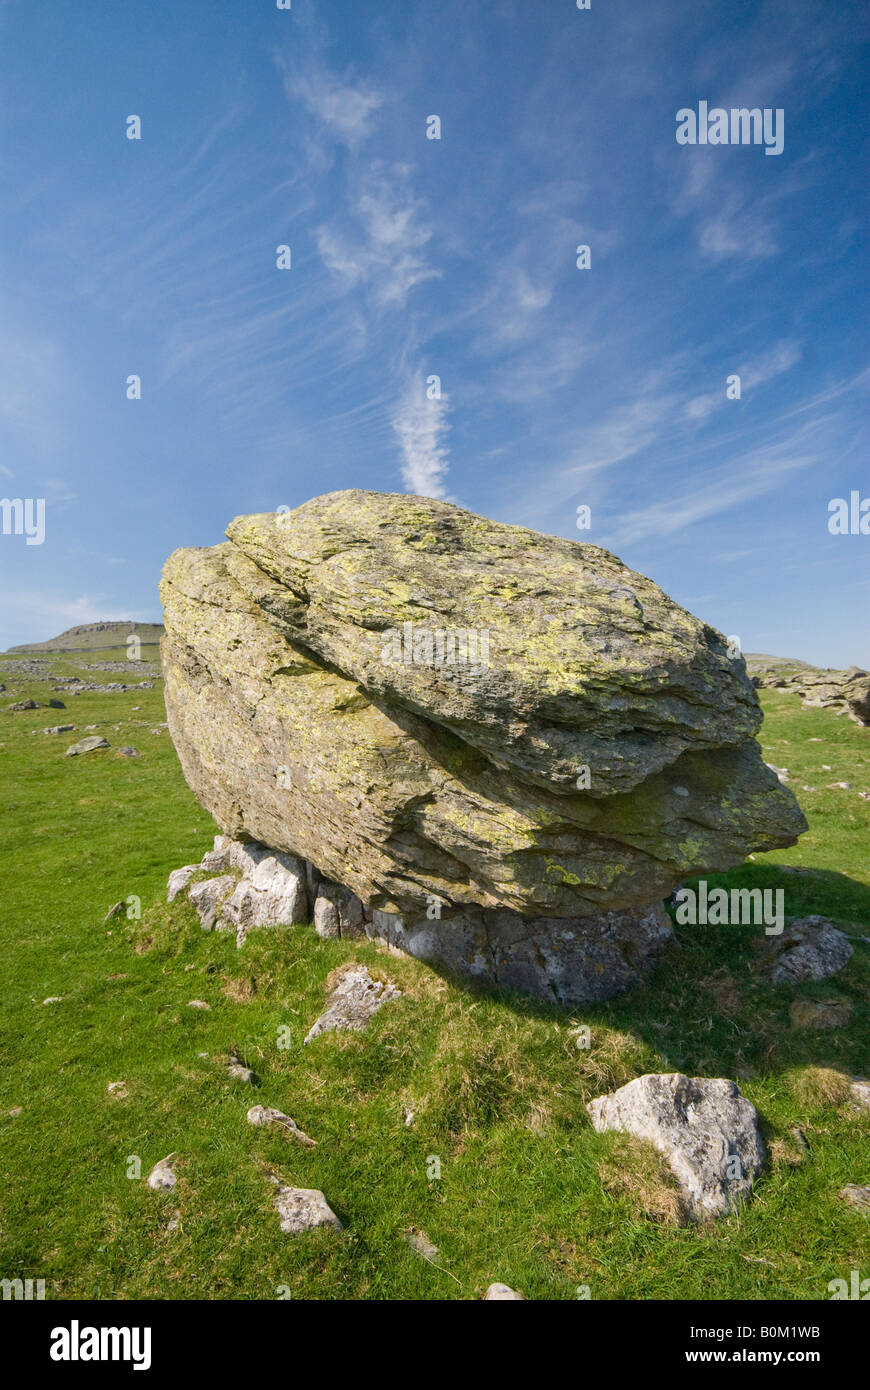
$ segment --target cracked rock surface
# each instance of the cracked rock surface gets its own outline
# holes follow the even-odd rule
[[[322,1033],[332,1031],[363,1031],[373,1016],[389,1000],[400,997],[401,993],[392,983],[373,979],[364,965],[349,965],[342,972],[339,980],[332,992],[325,1011],[315,1022],[304,1039],[305,1044]]]

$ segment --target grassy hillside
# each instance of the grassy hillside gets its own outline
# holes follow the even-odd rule
[[[123,647],[130,633],[137,635],[143,645],[153,646],[159,642],[164,630],[162,624],[126,622],[94,623],[73,627],[56,637],[42,642],[20,645],[9,648],[8,654],[68,651],[72,652],[99,651]]]
[[[683,928],[649,988],[602,1006],[569,1013],[519,999],[476,997],[418,964],[367,944],[319,940],[309,927],[253,933],[239,952],[231,936],[203,933],[187,900],[164,904],[167,874],[210,848],[214,826],[187,789],[166,732],[159,681],[152,691],[67,697],[67,711],[0,712],[0,781],[6,857],[0,923],[5,956],[0,997],[0,1276],[46,1279],[48,1297],[271,1299],[283,1285],[295,1298],[478,1299],[491,1281],[505,1281],[531,1298],[574,1299],[585,1286],[593,1299],[828,1298],[827,1281],[856,1269],[870,1277],[867,1218],[837,1198],[842,1185],[867,1182],[870,1117],[848,1104],[845,1077],[870,1067],[870,964],[863,939],[844,973],[824,983],[773,988],[759,969],[758,933],[748,928]],[[763,690],[765,757],[789,772],[811,826],[799,845],[714,879],[732,885],[784,887],[788,913],[825,912],[858,937],[870,933],[870,800],[870,732],[824,710],[804,711],[791,693]],[[742,1213],[710,1225],[680,1226],[675,1184],[652,1149],[590,1128],[584,1102],[646,1070],[735,1077],[761,1114],[772,1161]],[[330,972],[352,957],[403,989],[362,1035],[324,1035],[305,1048],[301,1041],[322,1006]],[[347,1230],[295,1237],[281,1234],[265,1174],[272,1167],[297,1186],[321,1188]],[[796,1031],[789,1024],[789,1003],[804,997],[849,999],[855,1012],[848,1026],[826,1033]],[[311,1150],[245,1121],[255,1102],[285,1110],[318,1144]],[[51,692],[0,663],[1,703]],[[143,1180],[154,1163],[172,1151],[179,1180],[174,1193],[151,1192]],[[63,750],[93,723],[113,746],[86,758],[66,759]],[[114,902],[133,896],[141,901],[142,920],[102,919]],[[225,1060],[235,1052],[255,1070],[254,1086],[229,1079]],[[422,1229],[439,1250],[430,1263],[411,1249],[406,1236]],[[33,731],[63,721],[77,730],[58,737]],[[591,1048],[576,1046],[582,1024],[591,1026]],[[139,748],[138,760],[117,755],[121,743]]]

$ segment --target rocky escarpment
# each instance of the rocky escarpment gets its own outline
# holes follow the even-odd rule
[[[635,926],[687,873],[728,868],[752,852],[789,844],[806,826],[792,794],[764,764],[754,739],[762,714],[741,660],[730,657],[725,640],[605,550],[493,522],[429,498],[352,491],[317,498],[292,512],[238,518],[228,529],[229,542],[209,549],[177,551],[166,564],[162,586],[166,628],[163,651],[169,725],[189,784],[226,834],[300,857],[355,894],[368,912],[398,918],[383,935],[425,937],[430,956],[468,927],[458,952],[471,972],[482,935],[496,955],[505,930],[532,937],[539,970],[542,937],[555,940],[577,920],[587,944],[607,914],[628,914]]]
[[[854,665],[845,670],[815,668],[805,663],[749,654],[747,658],[747,667],[756,688],[768,687],[788,690],[799,695],[804,708],[827,708],[838,714],[845,714],[861,725],[870,725],[870,673]]]

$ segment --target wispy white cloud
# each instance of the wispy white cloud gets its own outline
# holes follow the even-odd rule
[[[726,510],[775,490],[788,477],[819,462],[818,454],[796,455],[761,449],[729,463],[714,479],[689,491],[685,490],[637,511],[629,512],[619,526],[614,543],[623,548],[651,536],[658,537],[672,535],[699,521],[706,520]]]
[[[355,148],[370,135],[376,123],[377,115],[383,103],[383,96],[374,86],[364,81],[355,82],[338,76],[322,64],[312,62],[301,72],[284,67],[284,87],[289,97],[299,99],[315,118],[320,128],[351,148]]]
[[[424,281],[440,277],[441,272],[429,263],[425,252],[432,235],[431,227],[423,220],[426,209],[424,201],[415,195],[410,182],[410,170],[404,164],[387,167],[378,162],[363,176],[352,204],[359,232],[353,237],[334,225],[318,227],[316,238],[321,257],[329,269],[340,277],[348,288],[363,286],[379,307],[403,307],[411,290]]]
[[[798,363],[802,356],[802,345],[795,340],[782,340],[763,353],[743,361],[737,357],[729,366],[729,373],[740,375],[742,399],[745,393],[777,377]],[[683,412],[686,419],[699,422],[704,420],[716,409],[726,404],[724,377],[718,390],[692,397],[686,404]]]
[[[402,476],[406,491],[437,498],[444,497],[444,480],[449,464],[449,453],[445,443],[445,437],[449,429],[447,418],[449,403],[447,396],[429,397],[421,371],[411,382],[391,422],[403,456]]]

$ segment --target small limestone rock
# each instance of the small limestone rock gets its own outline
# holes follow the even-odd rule
[[[230,1077],[247,1084],[251,1084],[253,1080],[254,1076],[252,1069],[248,1068],[242,1060],[233,1054],[229,1060],[227,1068]]]
[[[68,748],[65,753],[65,757],[75,757],[105,748],[109,747],[108,741],[102,736],[95,735],[79,741]]]
[[[799,999],[792,1002],[789,1008],[789,1016],[792,1027],[797,1030],[818,1031],[829,1031],[843,1026],[848,1023],[852,1015],[852,1005],[848,999],[837,999],[821,1000]]]
[[[374,1015],[387,1001],[400,996],[401,992],[390,982],[384,982],[373,980],[365,966],[349,965],[345,969],[328,1002],[327,1009],[315,1022],[304,1039],[305,1044],[322,1033],[330,1031],[362,1031]]]
[[[12,1108],[7,1112],[10,1117],[15,1118],[19,1116],[23,1113],[23,1107],[17,1106]]]
[[[26,699],[12,704],[9,708],[9,712],[21,712],[36,709],[41,707],[37,702],[31,699]]]
[[[865,1109],[870,1110],[870,1080],[863,1078],[854,1078],[850,1085],[850,1092],[852,1100],[855,1104]]]
[[[237,946],[242,946],[251,928],[295,925],[308,920],[308,897],[304,864],[302,860],[256,843],[245,844],[219,836],[214,841],[215,852],[227,852],[230,866],[242,875],[231,896],[223,905],[218,928],[236,929]]]
[[[167,883],[167,903],[171,903],[179,893],[186,889],[192,878],[199,870],[199,865],[187,865],[171,872]]]
[[[43,1001],[43,1005],[47,1005],[62,1002],[62,996],[48,996]]]
[[[850,1184],[840,1189],[839,1194],[840,1198],[862,1210],[870,1209],[870,1186],[863,1186]]]
[[[315,930],[322,938],[357,937],[364,935],[364,919],[363,906],[359,898],[347,888],[322,878],[317,888],[313,917]]]
[[[127,1087],[126,1082],[122,1081],[108,1083],[107,1088],[107,1094],[114,1096],[118,1098],[122,1099],[127,1097]]]
[[[58,735],[76,730],[74,725],[59,725],[44,728],[42,732],[45,734],[54,735]]]
[[[132,758],[137,758],[141,756],[139,750],[134,747],[128,746],[120,746],[117,753],[121,756]]]
[[[296,1188],[282,1184],[276,1176],[271,1175],[270,1179],[278,1188],[274,1204],[280,1218],[280,1228],[284,1233],[298,1234],[324,1226],[329,1226],[338,1232],[343,1232],[343,1226],[328,1204],[322,1191],[315,1189]]]
[[[250,1124],[260,1127],[272,1124],[277,1124],[284,1128],[291,1136],[306,1147],[315,1147],[317,1143],[297,1127],[292,1118],[273,1108],[258,1105],[250,1108],[247,1114],[247,1119]]]
[[[524,1301],[522,1294],[512,1289],[504,1283],[493,1283],[488,1287],[484,1296],[484,1301]]]
[[[439,1251],[437,1246],[433,1244],[424,1231],[418,1228],[412,1228],[404,1234],[406,1241],[416,1253],[426,1260],[433,1261],[438,1257]]]
[[[103,920],[106,922],[117,918],[124,915],[126,908],[125,902],[119,899],[109,910]]]
[[[219,877],[201,881],[189,888],[188,897],[199,915],[201,925],[204,930],[210,930],[214,925],[220,913],[221,909],[236,889],[236,878],[232,875],[224,875]]]
[[[177,1180],[176,1176],[172,1170],[171,1165],[174,1154],[170,1154],[156,1164],[149,1174],[147,1181],[148,1187],[153,1190],[171,1190],[176,1186]]]
[[[190,1000],[188,1006],[192,1008],[206,1011],[210,1010],[210,1006],[207,1002],[200,1000]]]
[[[771,763],[764,764],[773,771],[782,785],[783,784],[787,784],[790,780],[789,771],[787,768],[781,768]]]
[[[777,943],[780,953],[771,970],[771,979],[775,985],[807,980],[820,980],[830,977],[845,966],[853,954],[853,949],[846,936],[822,916],[811,916],[791,921]]]
[[[224,874],[232,867],[228,850],[213,850],[205,853],[198,867],[200,871],[207,871],[216,874]]]
[[[753,1180],[762,1170],[766,1152],[758,1128],[756,1111],[732,1080],[693,1078],[679,1074],[645,1074],[611,1094],[596,1098],[586,1106],[596,1131],[620,1130],[652,1143],[665,1157],[681,1184],[689,1213],[694,1220],[728,1213],[737,1198],[749,1198]]]
[[[803,1130],[798,1126],[794,1126],[790,1128],[789,1133],[793,1140],[797,1148],[801,1153],[806,1154],[810,1152],[810,1145]]]

